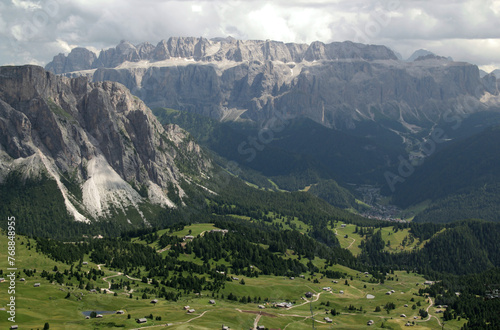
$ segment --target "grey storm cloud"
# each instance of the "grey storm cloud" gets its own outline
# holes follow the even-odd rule
[[[105,0],[11,0],[0,4],[0,64],[47,63],[55,55],[61,52],[66,53],[76,46],[90,47],[96,51],[114,46],[123,39],[136,43],[147,41],[155,43],[173,36],[201,36],[209,38],[230,36],[243,39],[271,39],[289,42],[309,43],[316,40],[325,42],[349,40],[373,44],[384,44],[408,57],[415,49],[424,48],[444,56],[477,64],[485,68],[500,67],[500,31],[497,27],[500,17],[500,0],[435,1],[371,0],[325,0],[231,1],[209,0],[203,1]]]

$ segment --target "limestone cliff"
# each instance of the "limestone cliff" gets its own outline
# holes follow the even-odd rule
[[[194,144],[186,132],[175,126],[162,127],[146,105],[121,84],[112,82],[102,82],[90,83],[83,77],[71,79],[54,75],[37,66],[0,67],[0,180],[16,169],[25,177],[37,176],[42,172],[54,179],[65,199],[67,209],[77,220],[88,221],[105,217],[118,210],[126,214],[128,208],[135,208],[147,223],[146,217],[141,214],[139,205],[148,202],[170,207],[177,207],[167,196],[169,188],[181,197],[185,196],[179,184],[184,180],[196,180],[192,173],[196,173],[200,178],[209,172],[212,166],[198,146]],[[190,159],[190,177],[178,168],[178,162],[186,157]],[[79,192],[70,191],[63,183],[62,176],[69,178],[80,187]]]

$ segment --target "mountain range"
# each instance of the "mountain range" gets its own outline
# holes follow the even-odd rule
[[[151,108],[164,107],[193,112],[221,120],[244,120],[263,125],[279,114],[295,117],[307,117],[330,128],[354,130],[364,122],[385,121],[387,128],[403,134],[423,131],[441,121],[444,113],[463,114],[478,112],[498,103],[499,93],[495,77],[491,75],[480,78],[478,66],[428,54],[410,62],[399,61],[393,51],[384,46],[368,45],[346,42],[298,44],[273,41],[191,38],[171,38],[160,42],[156,46],[146,43],[135,46],[125,41],[113,48],[101,51],[99,56],[85,48],[75,48],[67,55],[59,54],[45,67],[50,72],[72,76],[84,75],[95,81],[111,80],[122,83]]]

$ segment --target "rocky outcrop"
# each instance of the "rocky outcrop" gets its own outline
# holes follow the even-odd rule
[[[31,176],[42,171],[54,178],[65,198],[67,207],[77,220],[86,221],[108,216],[113,210],[136,208],[140,214],[139,204],[147,201],[170,207],[176,206],[166,195],[173,186],[182,198],[184,193],[180,187],[182,180],[197,180],[193,177],[188,177],[176,165],[179,159],[188,157],[195,168],[190,169],[190,173],[198,173],[199,177],[210,171],[211,163],[194,144],[183,130],[173,126],[162,127],[148,107],[121,84],[112,82],[89,83],[85,77],[71,79],[54,75],[37,66],[0,67],[0,164],[0,180],[13,170],[19,170],[25,176]],[[62,175],[70,177],[81,187],[81,198],[69,192],[61,182]]]
[[[85,48],[78,47],[73,49],[67,56],[61,53],[54,57],[53,61],[46,66],[46,70],[47,70],[56,74],[78,71],[86,70],[92,68],[97,59],[97,57],[95,53]]]

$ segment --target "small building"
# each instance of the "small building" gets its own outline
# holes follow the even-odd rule
[[[341,224],[341,228],[345,228],[346,226],[346,224]]]
[[[259,305],[258,308],[260,309],[264,309],[267,308],[263,305]]]
[[[96,318],[103,318],[103,315],[102,314],[98,314],[97,313]]]
[[[82,261],[82,265],[88,265],[88,262],[84,261],[83,263]]]
[[[408,322],[404,325],[408,327],[412,325],[410,324],[412,323]]]
[[[186,312],[189,313],[194,313],[195,311],[195,309],[190,309]]]
[[[344,294],[344,291],[342,290],[339,291],[340,294]]]
[[[400,317],[406,318],[406,315],[405,314],[401,314]]]
[[[0,278],[0,283],[5,282],[5,278]]]
[[[222,330],[229,330],[229,326],[222,325]]]
[[[12,325],[11,327],[10,325],[10,329],[18,329],[18,325]]]
[[[404,307],[408,307],[408,304],[404,304]]]
[[[332,319],[328,318],[330,317],[325,317],[324,320],[328,323],[332,323],[333,322]]]
[[[36,283],[35,282],[34,287],[40,287],[40,283]]]
[[[300,278],[305,278],[305,275],[301,275],[303,274],[299,275]]]
[[[432,281],[426,281],[425,280],[424,285],[432,285],[435,283]]]
[[[305,295],[306,298],[311,298],[313,296],[312,292],[306,292]]]
[[[215,300],[209,300],[209,303],[214,305],[215,304],[216,304]]]
[[[345,236],[344,234],[344,238],[348,238],[348,237],[347,233]]]
[[[152,301],[151,299],[151,303],[155,304],[159,302],[158,301],[157,299],[153,299]]]
[[[137,320],[137,323],[142,324],[142,323],[146,323],[147,321],[147,319],[145,318],[141,318]]]
[[[184,310],[189,310],[190,308],[189,304],[188,306],[187,304],[185,307],[184,305]]]
[[[331,291],[331,287],[323,287],[322,289],[325,291]]]
[[[24,282],[25,280],[25,278],[20,278],[20,281]]]
[[[85,319],[90,319],[90,316],[86,316]]]
[[[119,310],[115,313],[118,314],[124,314],[124,311],[123,310]]]
[[[191,235],[187,235],[183,237],[184,242],[185,241],[188,240],[193,240],[194,238],[195,237]]]
[[[369,320],[367,323],[368,326],[370,326],[374,324],[375,322],[373,320]]]
[[[265,330],[265,326],[261,325],[259,326],[257,326],[257,330]]]
[[[294,280],[296,278],[294,277],[290,277],[290,280]]]

